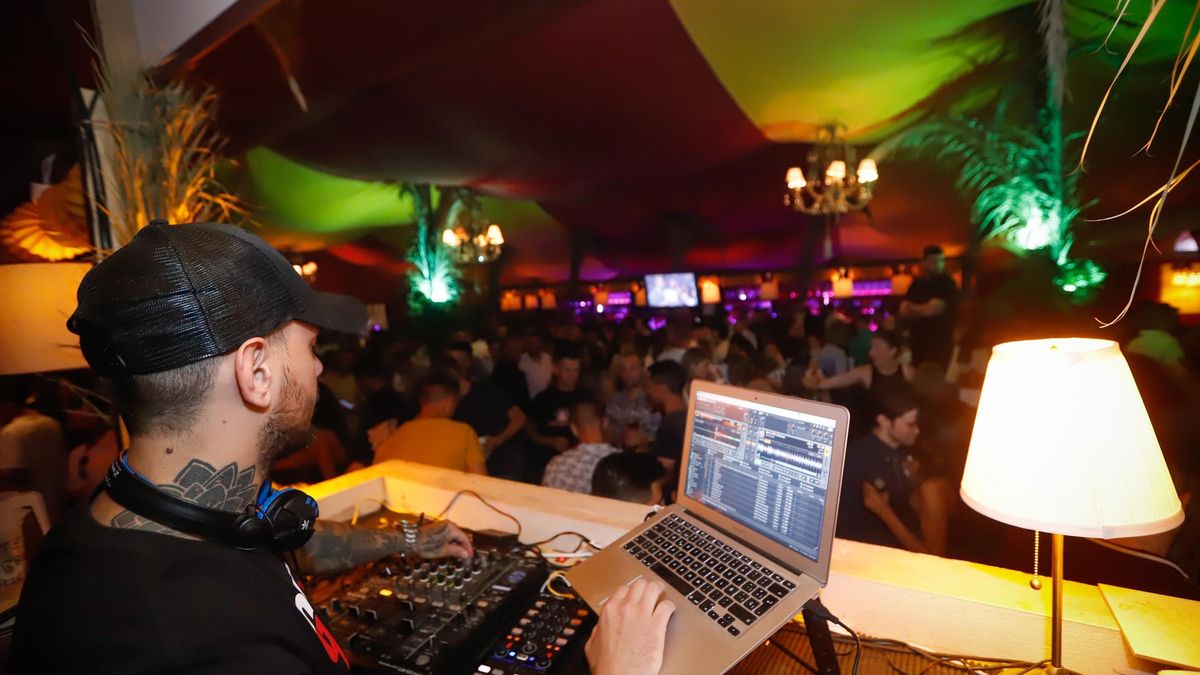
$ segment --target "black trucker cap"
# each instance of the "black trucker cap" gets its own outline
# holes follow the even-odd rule
[[[345,295],[316,292],[301,278],[283,256],[258,237],[233,225],[210,223],[169,225],[164,221],[154,221],[84,276],[77,293],[78,307],[67,323],[68,329],[79,336],[82,352],[89,365],[101,375],[114,376],[147,374],[169,370],[232,351],[249,338],[268,334],[293,319],[321,328],[350,333],[366,333],[368,316],[364,304]]]

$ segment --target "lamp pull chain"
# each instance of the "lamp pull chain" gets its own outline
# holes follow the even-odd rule
[[[1033,577],[1029,583],[1030,587],[1034,590],[1041,590],[1042,586],[1039,573],[1039,563],[1040,533],[1035,530],[1034,535]]]

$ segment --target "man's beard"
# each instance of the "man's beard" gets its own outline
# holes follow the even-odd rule
[[[281,388],[281,400],[279,406],[270,413],[259,435],[259,461],[262,466],[267,467],[276,459],[288,456],[305,448],[312,442],[315,432],[312,423],[315,401],[306,406],[301,389],[297,386],[291,370],[285,368],[283,372],[283,384]]]

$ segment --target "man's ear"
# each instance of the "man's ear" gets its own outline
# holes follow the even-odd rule
[[[255,337],[244,342],[234,353],[234,374],[240,395],[249,407],[265,410],[270,407],[271,399],[272,370],[268,363],[269,345],[265,338]]]

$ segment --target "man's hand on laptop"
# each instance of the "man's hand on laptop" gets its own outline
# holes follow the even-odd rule
[[[658,675],[662,665],[667,624],[676,607],[670,600],[660,600],[663,588],[659,583],[638,579],[633,584],[620,586],[610,597],[601,610],[598,625],[584,648],[593,675]]]

